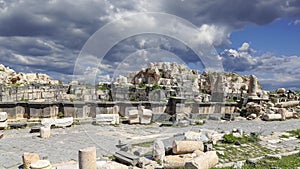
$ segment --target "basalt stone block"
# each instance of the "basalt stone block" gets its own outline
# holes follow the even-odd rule
[[[158,122],[169,121],[170,120],[172,116],[166,113],[152,113],[152,116],[151,121],[154,122]]]

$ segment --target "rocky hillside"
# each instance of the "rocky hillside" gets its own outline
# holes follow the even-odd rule
[[[124,82],[129,83],[136,85],[145,84],[155,84],[163,86],[179,86],[188,87],[192,89],[192,91],[197,92],[211,94],[212,90],[217,87],[223,89],[216,89],[221,90],[228,94],[233,93],[247,93],[248,87],[250,80],[249,76],[244,76],[233,73],[219,72],[221,73],[211,72],[203,72],[202,74],[198,74],[198,70],[192,70],[184,65],[179,64],[175,63],[163,62],[156,62],[152,63],[149,63],[147,68],[140,70],[142,71],[130,73],[127,77],[121,77],[115,81],[124,84]],[[262,94],[263,92],[260,85],[258,83],[258,94]],[[216,85],[216,83],[220,83],[223,85]],[[217,82],[218,78],[220,80]]]
[[[29,73],[15,72],[14,70],[4,66],[5,65],[0,64],[0,84],[9,85],[24,85],[36,83],[41,84],[59,84],[59,81],[57,80],[51,80],[49,76],[45,74],[35,73]]]

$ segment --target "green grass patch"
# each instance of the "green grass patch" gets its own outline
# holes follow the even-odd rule
[[[223,139],[224,139],[223,141],[224,143],[233,144],[237,142],[239,142],[243,144],[244,143],[252,142],[256,142],[260,141],[259,137],[257,136],[259,135],[251,134],[248,136],[244,135],[241,137],[236,137],[232,134],[227,134],[225,135],[224,135]]]
[[[230,144],[222,142],[218,142],[215,146],[216,151],[218,152],[223,151],[223,153],[217,153],[221,163],[233,162],[243,160],[250,159],[248,158],[253,158],[266,155],[267,154],[275,154],[278,152],[269,149],[257,143],[250,142],[242,144],[241,146],[237,146],[233,144]]]
[[[300,166],[300,153],[297,154],[283,157],[281,158],[283,159],[277,160],[273,159],[273,160],[265,158],[259,161],[258,162],[255,166],[252,164],[247,164],[247,163],[241,168],[244,169],[269,169],[274,168],[291,169],[298,169],[296,168]],[[225,168],[220,168],[223,169],[235,169],[232,167],[223,167]],[[215,168],[214,168],[212,169],[217,169]]]
[[[150,147],[153,145],[153,142],[143,142],[145,143],[133,144],[133,146],[142,147],[147,147],[145,148]]]
[[[279,136],[279,138],[289,138],[291,136],[286,135],[283,135]]]
[[[300,129],[295,129],[297,130],[286,131],[292,135],[290,136],[294,136],[299,138],[300,134]]]

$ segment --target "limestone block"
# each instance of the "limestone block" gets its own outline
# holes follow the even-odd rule
[[[174,154],[185,154],[194,152],[196,150],[204,151],[204,147],[203,142],[199,141],[175,141],[173,142],[173,146],[172,150]]]
[[[247,118],[248,120],[252,120],[257,118],[257,114],[251,113],[253,114],[248,115]]]
[[[120,109],[119,106],[115,105],[114,107],[113,105],[113,114],[119,114]]]
[[[97,114],[96,117],[96,124],[119,124],[119,114]]]
[[[31,164],[36,162],[40,160],[40,159],[39,155],[35,153],[30,153],[27,152],[23,153],[22,157],[23,161],[23,165],[24,169],[29,169]]]
[[[153,157],[155,161],[160,161],[162,162],[165,156],[165,149],[164,144],[160,139],[156,139],[153,144]]]
[[[127,107],[126,105],[125,110],[125,115],[123,116],[128,116],[129,115],[129,111],[133,110],[137,110],[137,107]]]
[[[185,140],[196,141],[200,141],[205,140],[204,142],[209,140],[206,135],[200,133],[200,132],[189,131],[184,133]]]
[[[49,138],[50,138],[51,132],[51,131],[50,127],[41,127],[40,130],[40,137],[42,138],[46,138],[44,139]]]
[[[208,169],[213,167],[217,164],[219,160],[217,155],[215,151],[208,151],[203,155],[197,156],[199,157],[194,158],[191,160],[186,162],[184,166],[184,168],[189,169]]]
[[[183,157],[177,156],[165,156],[163,162],[164,169],[176,169],[183,168],[185,163],[185,159]]]
[[[73,117],[64,117],[66,118],[56,119],[55,120],[55,126],[60,127],[64,127],[71,126],[72,125],[74,120],[73,121]]]
[[[136,124],[140,122],[139,118],[139,114],[138,110],[130,110],[128,111],[129,123],[132,124]]]
[[[80,149],[79,152],[79,169],[97,169],[96,156],[96,148],[94,147],[87,147],[89,148]]]
[[[7,121],[3,121],[5,122],[0,122],[0,129],[4,129],[7,128],[8,124],[7,126]]]
[[[276,104],[275,106],[280,108],[295,107],[299,105],[300,101],[290,101],[286,102],[281,102]]]
[[[7,112],[0,112],[0,122],[6,121],[7,119]]]
[[[140,117],[140,123],[143,124],[150,124],[151,122],[152,116],[152,112],[153,114],[152,110],[148,109],[142,109],[142,111]]]
[[[264,114],[266,115],[262,116],[262,119],[268,121],[277,120],[281,120],[282,119],[282,115],[280,114]]]
[[[52,169],[52,167],[51,163],[47,160],[39,160],[35,162],[30,165],[30,168],[33,169]]]
[[[64,127],[71,126],[73,123],[73,117],[65,117],[67,118],[62,118],[58,119],[54,118],[44,118],[41,120],[41,124],[46,127],[49,127],[53,125],[59,127]]]

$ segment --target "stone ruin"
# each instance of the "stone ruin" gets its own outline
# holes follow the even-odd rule
[[[281,88],[272,93],[262,90],[255,75],[241,76],[234,73],[224,73],[204,72],[200,74],[195,70],[190,70],[186,66],[174,63],[162,62],[156,63],[149,63],[148,67],[137,72],[129,73],[126,77],[122,76],[117,77],[113,82],[103,82],[95,86],[73,82],[69,84],[61,84],[57,81],[52,81],[48,76],[17,73],[0,65],[0,79],[2,83],[0,93],[0,129],[13,128],[20,128],[35,121],[39,121],[39,125],[31,127],[31,132],[39,132],[41,140],[51,138],[51,127],[58,127],[65,128],[74,124],[74,122],[92,119],[91,123],[95,125],[118,125],[122,123],[135,124],[144,124],[159,123],[163,126],[178,126],[182,127],[204,123],[206,119],[215,120],[231,120],[240,115],[249,120],[260,119],[268,121],[275,120],[284,120],[298,117],[300,110],[299,93]],[[107,168],[112,167],[129,168],[125,165],[137,166],[141,168],[159,166],[161,162],[165,168],[203,168],[207,169],[215,166],[218,162],[218,157],[212,146],[225,135],[224,134],[204,129],[198,132],[187,132],[181,135],[174,135],[162,138],[147,136],[137,139],[121,140],[119,145],[120,151],[115,152],[114,156],[118,162],[112,161],[96,161],[96,149],[92,147],[80,149],[78,158],[79,168]],[[153,155],[154,161],[140,157],[126,150],[136,141],[145,139],[153,141]],[[41,160],[36,153],[23,153],[23,167],[40,168],[53,168],[49,160]],[[3,132],[0,137],[3,137]]]

